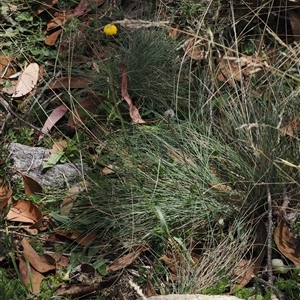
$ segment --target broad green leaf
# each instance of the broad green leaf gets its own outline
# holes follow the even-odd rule
[[[60,160],[64,154],[64,151],[61,151],[61,150],[56,153],[50,156],[49,160],[43,165],[43,170],[47,168],[50,168],[56,165]]]

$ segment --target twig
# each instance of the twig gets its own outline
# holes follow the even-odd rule
[[[279,298],[279,300],[283,300],[285,299],[284,295],[277,287],[272,284],[271,284],[268,282],[258,277],[253,275],[253,279],[254,278],[259,282],[265,285],[266,286],[267,286],[274,290],[277,294]]]
[[[44,132],[40,129],[28,122],[19,116],[15,113],[7,102],[4,98],[0,96],[0,103],[6,110],[9,113],[15,117],[20,121],[29,127],[45,135],[49,135],[48,134]]]
[[[272,286],[274,286],[273,280],[272,261],[272,229],[273,225],[272,220],[272,202],[270,190],[268,183],[267,185],[267,191],[268,211],[268,228],[267,247],[267,267],[268,279],[268,283]]]

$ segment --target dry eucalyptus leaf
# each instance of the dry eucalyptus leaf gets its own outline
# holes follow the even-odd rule
[[[77,231],[69,232],[64,231],[57,229],[55,229],[55,233],[59,235],[67,238],[83,246],[85,246],[90,243],[97,237],[97,233],[95,231],[88,233],[82,233]]]
[[[113,262],[113,264],[108,267],[108,270],[111,271],[117,271],[126,267],[133,263],[136,259],[142,252],[146,250],[146,248],[145,247],[141,247],[135,251],[129,253]]]
[[[48,133],[55,124],[65,115],[68,110],[68,108],[63,104],[54,109],[47,119],[42,129],[42,132],[47,133]],[[38,139],[39,141],[43,139],[44,135],[42,134],[41,134]]]
[[[40,287],[41,283],[44,278],[44,276],[37,271],[28,264],[26,262],[22,255],[18,254],[17,254],[19,261],[19,270],[21,277],[21,279],[23,282],[33,294],[38,294],[40,291]]]
[[[8,213],[6,218],[9,221],[19,222],[33,224],[35,224],[30,227],[38,227],[40,224],[42,220],[42,214],[39,208],[32,202],[24,200],[18,200],[12,207]]]
[[[39,75],[39,67],[37,63],[30,63],[24,70],[21,74],[19,78],[18,82],[16,86],[16,90],[12,96],[14,98],[18,98],[23,96],[27,94],[32,91],[35,87],[38,81]]]
[[[149,123],[149,122],[142,119],[138,110],[133,104],[131,99],[129,96],[127,88],[128,83],[127,74],[126,68],[124,64],[120,64],[120,67],[122,71],[122,72],[121,93],[123,98],[127,103],[129,107],[129,110],[130,116],[133,122],[141,124]]]
[[[298,241],[293,235],[290,230],[288,226],[284,221],[280,221],[275,230],[274,237],[275,242],[280,252],[287,258],[292,261],[295,265],[299,267],[300,265],[300,254],[298,250]]]
[[[31,177],[23,173],[19,172],[21,175],[23,180],[25,191],[25,192],[28,197],[33,194],[37,194],[42,193],[42,188],[40,184],[35,180]]]
[[[67,193],[66,196],[63,201],[61,207],[61,215],[68,215],[72,207],[78,196],[81,192],[85,191],[89,183],[85,181],[78,183],[72,187],[70,189]]]
[[[44,257],[43,255],[39,255],[28,242],[24,237],[21,242],[21,244],[23,248],[23,255],[35,269],[36,270],[41,273],[45,273],[51,270],[55,270],[55,261],[52,257],[52,261],[49,262],[49,258]]]

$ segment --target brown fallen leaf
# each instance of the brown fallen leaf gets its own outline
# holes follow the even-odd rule
[[[283,135],[286,135],[290,137],[297,138],[299,138],[298,137],[300,130],[300,114],[299,114],[295,116],[288,122],[288,124],[284,126],[280,129],[280,130]]]
[[[18,200],[12,207],[5,218],[9,221],[27,223],[34,224],[30,227],[37,227],[41,224],[42,220],[42,214],[39,208],[32,202],[24,200]]]
[[[113,262],[113,264],[107,267],[107,270],[110,271],[117,271],[126,267],[133,263],[136,259],[142,252],[148,250],[144,247],[141,247],[135,251],[131,252],[124,256],[120,258]]]
[[[242,81],[244,77],[248,78],[248,76],[261,70],[264,68],[263,58],[251,56],[244,55],[239,57],[235,57],[230,54],[227,54],[222,57],[219,60],[218,66],[217,79],[222,82],[227,82],[231,85],[234,85],[234,80],[238,81]]]
[[[58,12],[54,14],[54,18],[50,20],[47,24],[47,30],[48,32],[54,30],[56,30],[46,37],[45,42],[46,45],[53,46],[55,43],[58,37],[62,31],[62,27],[65,25],[68,20],[75,16],[80,16],[84,14],[87,10],[88,6],[88,2],[85,0],[81,0],[81,1],[75,9],[74,12],[69,12],[71,11],[65,12]]]
[[[54,18],[49,21],[46,26],[47,30],[48,31],[52,30],[57,29],[64,25],[68,20],[74,16],[74,13],[68,12],[62,13],[64,12],[58,12],[60,13],[55,13]]]
[[[63,104],[54,109],[47,119],[42,129],[42,132],[47,133],[48,133],[55,124],[65,115],[68,110],[68,108]],[[44,135],[40,135],[38,139],[39,141],[43,139]]]
[[[72,207],[78,196],[81,192],[85,191],[89,183],[85,181],[78,183],[70,188],[68,192],[62,203],[61,208],[61,215],[68,215]]]
[[[40,293],[40,287],[41,283],[44,278],[45,277],[28,264],[26,262],[22,255],[18,254],[17,254],[19,261],[19,270],[21,277],[22,281],[34,295]]]
[[[48,88],[49,89],[60,89],[85,88],[89,86],[92,82],[92,81],[85,78],[71,77],[60,77],[55,80],[55,82],[51,83]]]
[[[36,180],[29,176],[21,172],[19,172],[21,175],[23,180],[25,192],[28,197],[32,195],[33,194],[38,194],[42,193],[42,188],[41,186]]]
[[[24,237],[21,242],[22,248],[23,246],[23,252],[22,250],[23,255],[31,265],[36,270],[41,273],[45,273],[51,270],[55,270],[56,266],[55,265],[55,261],[52,257],[52,261],[50,261],[49,257],[46,257],[42,255],[39,255],[32,247]]]
[[[111,164],[109,164],[109,165],[105,167],[100,170],[100,175],[103,176],[113,174],[116,172],[113,170],[118,168],[116,167],[115,167]]]
[[[170,272],[170,278],[172,281],[176,281],[177,279],[177,274],[176,263],[177,263],[175,258],[170,258],[166,255],[164,255],[158,259],[162,261],[167,265],[167,266]]]
[[[50,34],[46,36],[44,43],[49,46],[54,46],[58,37],[62,31],[62,29],[59,29]]]
[[[117,282],[121,276],[117,275],[105,281],[103,281],[99,283],[92,283],[87,285],[85,284],[72,284],[69,286],[60,288],[55,291],[54,295],[57,296],[67,298],[79,299],[83,297],[83,296],[87,296],[91,294],[106,288],[108,288]]]
[[[10,62],[12,59],[2,54],[0,54],[0,71],[1,77],[0,75],[1,79],[2,77],[7,78],[16,73],[16,71],[12,66]],[[2,88],[1,90],[3,90]]]
[[[236,276],[239,276],[239,278],[237,282],[238,285],[243,287],[251,281],[253,277],[255,271],[255,267],[253,262],[251,261],[253,260],[241,259],[235,267],[233,271]]]
[[[39,75],[39,65],[36,63],[31,63],[24,69],[19,78],[17,84],[15,88],[15,91],[11,97],[16,98],[22,97],[32,91],[35,87],[38,81]]]
[[[97,236],[97,232],[94,231],[89,233],[83,233],[76,231],[72,232],[68,232],[57,229],[54,229],[55,233],[58,235],[62,236],[75,242],[83,246],[85,246],[93,241]]]
[[[6,206],[12,202],[12,191],[9,187],[8,189],[1,178],[0,181],[0,210],[2,209]]]
[[[295,265],[299,267],[300,265],[300,254],[298,250],[298,241],[293,235],[290,230],[288,226],[285,222],[281,220],[277,226],[275,230],[274,237],[275,242],[279,251],[287,258],[292,261]]]
[[[85,14],[83,13],[87,10],[88,6],[88,1],[86,0],[81,0],[77,7],[75,8],[74,12],[74,16],[79,16],[83,14]]]
[[[128,80],[127,79],[127,74],[126,69],[124,64],[120,64],[120,67],[122,71],[122,76],[121,91],[123,99],[126,101],[129,107],[129,110],[130,116],[133,122],[141,124],[143,124],[148,123],[142,119],[137,108],[133,105],[131,98],[129,96],[127,89]]]

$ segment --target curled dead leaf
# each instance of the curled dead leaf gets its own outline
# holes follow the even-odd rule
[[[29,201],[23,200],[18,200],[12,207],[8,213],[6,217],[8,221],[27,223],[34,224],[30,227],[32,228],[36,228],[41,224],[42,220],[42,214],[39,208],[33,203]]]
[[[143,124],[148,123],[142,119],[137,108],[133,105],[131,98],[130,98],[127,90],[127,86],[128,82],[126,68],[124,64],[120,64],[120,67],[122,71],[122,76],[121,91],[123,99],[126,101],[129,107],[129,110],[130,116],[133,122],[141,124]]]
[[[299,267],[300,265],[300,258],[299,243],[298,239],[296,239],[290,230],[288,226],[284,221],[280,221],[275,230],[274,237],[275,242],[279,251],[287,258],[292,261],[295,265]]]
[[[42,193],[42,188],[41,186],[36,180],[29,176],[23,173],[19,172],[21,175],[23,180],[25,192],[28,197],[32,195],[33,194],[38,194]]]
[[[55,260],[52,258],[48,256],[40,255],[36,252],[25,238],[23,238],[21,242],[21,246],[23,247],[23,255],[31,265],[36,270],[41,273],[44,273],[55,269]]]

